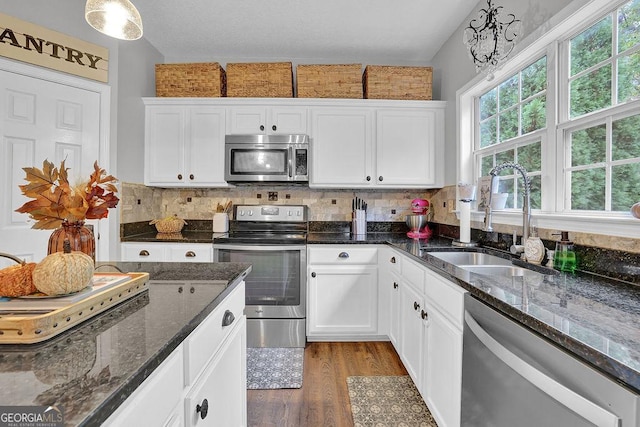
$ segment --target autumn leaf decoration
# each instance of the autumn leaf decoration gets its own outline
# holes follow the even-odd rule
[[[58,169],[49,160],[44,160],[42,170],[35,167],[27,167],[22,169],[26,172],[26,180],[28,184],[19,186],[24,196],[33,198],[15,211],[28,214],[36,221],[32,228],[37,229],[54,229],[59,227],[63,221],[74,222],[89,219],[99,219],[108,217],[108,209],[116,207],[119,200],[115,195],[117,189],[115,185],[117,179],[111,175],[107,175],[105,170],[100,168],[96,160],[94,164],[94,171],[91,175],[89,181],[77,186],[71,186],[68,180],[68,170],[63,159]]]

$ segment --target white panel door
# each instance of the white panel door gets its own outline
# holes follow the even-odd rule
[[[98,93],[11,72],[0,69],[0,149],[2,154],[0,160],[0,252],[8,252],[30,261],[39,261],[46,255],[48,240],[52,230],[32,230],[33,221],[27,215],[14,211],[29,199],[22,195],[18,185],[25,184],[23,167],[42,167],[42,163],[46,158],[57,166],[64,158],[69,169],[69,182],[88,181],[95,161],[99,161],[100,133],[100,97]],[[13,264],[10,260],[0,258],[0,267]],[[99,232],[97,220],[93,222],[96,237]],[[96,245],[98,259],[100,245]],[[105,168],[109,165],[99,165]]]

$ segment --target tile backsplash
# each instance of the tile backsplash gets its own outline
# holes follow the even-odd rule
[[[439,224],[450,225],[454,231],[459,224],[455,211],[456,186],[448,186],[438,190],[338,190],[315,189],[299,186],[241,186],[233,188],[213,189],[168,189],[149,187],[140,184],[122,183],[121,190],[121,223],[147,221],[175,214],[186,219],[210,220],[218,203],[224,205],[228,200],[236,204],[301,204],[309,206],[310,221],[351,221],[351,202],[354,197],[360,197],[369,204],[367,220],[377,222],[403,222],[406,215],[411,213],[410,202],[416,198],[424,198],[431,202],[432,221]],[[640,253],[640,239],[627,238],[597,234],[571,232],[570,237],[576,244],[635,253]],[[552,236],[557,230],[538,229],[541,239],[557,240],[557,236]],[[502,233],[511,233],[512,227],[494,224],[495,231]],[[472,229],[482,229],[482,223],[472,221]]]

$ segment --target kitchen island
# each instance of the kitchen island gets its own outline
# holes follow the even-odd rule
[[[111,415],[140,385],[241,282],[251,270],[251,265],[243,263],[143,263],[111,262],[97,264],[97,271],[149,272],[150,280],[148,290],[54,338],[38,344],[24,345],[5,344],[0,346],[0,403],[4,406],[63,406],[65,425],[99,425]]]

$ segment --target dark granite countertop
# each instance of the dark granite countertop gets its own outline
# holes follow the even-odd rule
[[[39,344],[23,345],[0,345],[0,404],[25,406],[38,405],[59,405],[64,407],[65,425],[100,425],[202,321],[235,287],[250,270],[252,266],[242,263],[159,263],[115,262],[111,263],[98,263],[98,271],[109,271],[115,266],[126,272],[150,272],[150,281],[173,281],[172,283],[152,282],[148,290],[54,338]],[[176,281],[190,281],[195,292],[178,292],[179,285]]]
[[[179,233],[158,233],[154,231],[134,235],[122,236],[121,239],[122,242],[142,242],[146,243],[153,242],[162,242],[166,243],[170,242],[179,243],[211,243],[216,234],[210,231],[183,231]]]

